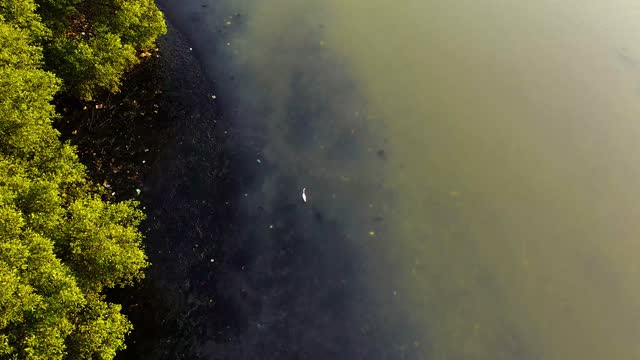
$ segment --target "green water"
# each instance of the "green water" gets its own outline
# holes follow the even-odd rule
[[[401,346],[434,359],[587,359],[640,359],[640,261],[640,102],[640,3],[629,0],[535,1],[493,0],[401,0],[393,2],[378,0],[276,0],[247,3],[246,30],[231,42],[240,61],[251,65],[275,103],[289,96],[285,80],[293,67],[305,68],[294,56],[283,57],[288,61],[275,61],[273,55],[319,46],[343,61],[366,101],[371,131],[386,139],[386,161],[358,169],[360,177],[380,179],[395,195],[385,234],[369,234],[365,226],[352,227],[364,235],[358,246],[371,255],[368,269],[370,288],[382,304],[403,309],[410,315],[417,331]],[[295,163],[301,168],[322,168],[324,162],[310,158]]]
[[[425,341],[431,341],[436,359],[635,359],[639,357],[640,293],[637,253],[640,247],[640,188],[640,69],[633,59],[640,55],[640,5],[631,1],[454,1],[450,2],[400,1],[390,7],[387,1],[332,1],[326,44],[349,58],[376,110],[383,114],[390,133],[392,159],[383,174],[402,196],[393,220],[393,239],[383,239],[401,264],[393,273],[401,284],[404,301],[424,330]]]

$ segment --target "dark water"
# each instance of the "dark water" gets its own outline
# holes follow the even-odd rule
[[[216,318],[227,331],[200,335],[191,349],[207,359],[635,359],[639,354],[640,267],[636,259],[640,202],[638,157],[640,85],[640,9],[631,0],[538,2],[496,0],[443,2],[408,0],[398,2],[285,0],[203,1],[161,2],[167,16],[189,39],[194,52],[213,84],[212,95],[225,125],[233,192],[229,191],[230,217],[214,278],[206,265],[191,272],[215,283],[215,307],[198,315],[202,319]],[[196,171],[192,176],[202,184],[216,186]],[[195,212],[187,221],[208,221]],[[307,202],[302,202],[302,188],[306,188]]]

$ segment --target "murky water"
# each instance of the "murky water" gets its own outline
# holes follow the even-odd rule
[[[196,51],[223,93],[216,95],[235,125],[236,150],[252,177],[244,183],[244,215],[253,221],[251,235],[241,234],[237,251],[256,273],[229,277],[250,284],[260,304],[248,317],[247,330],[230,341],[238,358],[254,358],[263,351],[264,358],[510,359],[630,359],[640,358],[640,264],[637,260],[640,242],[640,5],[630,0],[551,1],[465,0],[448,1],[312,0],[233,1],[166,3],[167,14],[192,38]],[[259,328],[271,322],[280,341],[262,341]],[[300,199],[303,186],[310,198],[306,204]]]

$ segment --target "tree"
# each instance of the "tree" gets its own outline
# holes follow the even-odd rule
[[[136,55],[154,48],[157,37],[167,32],[162,14],[152,0],[104,0],[100,1],[86,0],[36,0],[6,0],[7,5],[3,5],[6,19],[20,24],[23,29],[25,24],[31,24],[33,36],[39,39],[45,55],[45,68],[53,72],[63,80],[64,91],[88,100],[103,92],[117,92],[123,75],[140,61]]]
[[[144,276],[143,269],[148,265],[137,226],[143,217],[135,202],[110,203],[101,200],[101,192],[88,180],[72,146],[60,142],[51,121],[56,117],[51,101],[61,86],[74,89],[88,97],[100,90],[115,90],[114,84],[134,62],[135,51],[152,45],[160,25],[141,25],[134,22],[153,4],[148,1],[112,1],[128,15],[121,19],[117,16],[107,21],[106,10],[95,5],[86,14],[97,34],[79,40],[64,32],[88,5],[75,0],[42,2],[41,8],[31,0],[4,0],[0,5],[0,358],[49,359],[112,359],[124,345],[124,338],[132,326],[120,312],[120,305],[107,303],[102,293],[105,288],[130,285]],[[57,58],[56,51],[70,46],[67,58]],[[45,63],[63,77],[62,82],[52,73],[43,69]],[[65,77],[81,79],[69,86],[64,83]],[[48,59],[43,59],[43,46],[48,47]],[[53,11],[41,17],[45,7]]]

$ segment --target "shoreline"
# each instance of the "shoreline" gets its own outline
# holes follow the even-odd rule
[[[148,217],[139,227],[145,236],[145,250],[151,264],[142,283],[123,289],[113,289],[107,292],[107,300],[122,305],[122,311],[133,324],[134,330],[126,339],[127,349],[117,355],[117,359],[190,359],[197,358],[196,338],[206,334],[193,334],[194,330],[207,332],[207,339],[217,333],[223,334],[228,322],[216,309],[217,290],[213,277],[221,260],[221,243],[231,218],[229,195],[233,192],[233,180],[229,177],[228,160],[224,149],[226,141],[217,122],[217,110],[210,82],[206,78],[186,39],[167,21],[168,33],[157,40],[159,51],[126,76],[121,93],[84,105],[63,100],[58,103],[63,116],[56,123],[62,138],[77,146],[79,156],[90,177],[103,188],[105,200],[116,201],[134,198]],[[210,316],[191,316],[206,313]]]
[[[161,56],[158,68],[163,94],[159,112],[164,113],[172,129],[173,137],[160,152],[148,175],[141,203],[148,209],[147,218],[142,224],[147,253],[152,264],[143,285],[130,296],[129,308],[123,309],[134,325],[134,331],[129,338],[128,349],[119,355],[120,359],[150,358],[197,359],[197,342],[205,333],[192,333],[196,331],[210,333],[218,332],[221,319],[214,320],[212,315],[218,313],[215,300],[217,293],[213,276],[221,262],[221,243],[231,216],[227,198],[233,185],[228,175],[228,162],[224,151],[225,141],[218,130],[216,104],[208,94],[213,92],[187,42],[177,29],[168,23],[168,34],[158,40]],[[193,316],[196,314],[212,314],[209,316]]]

